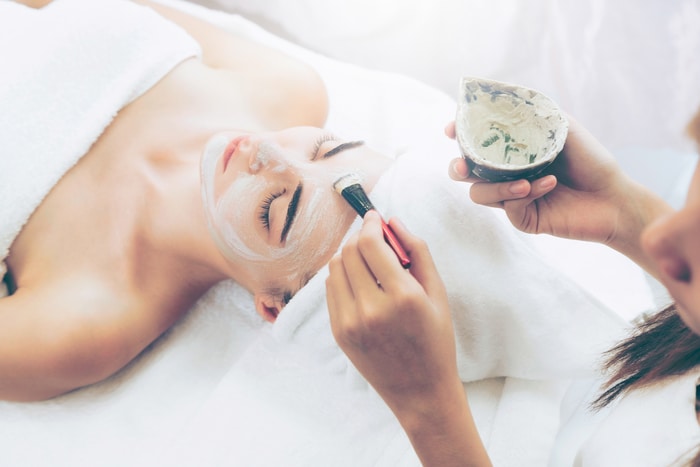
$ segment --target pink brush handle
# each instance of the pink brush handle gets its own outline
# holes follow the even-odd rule
[[[403,268],[408,269],[411,265],[410,259],[395,235],[391,228],[386,222],[382,220],[382,227],[384,239],[396,254]]]

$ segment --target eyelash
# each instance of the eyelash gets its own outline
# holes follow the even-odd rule
[[[271,205],[274,200],[284,194],[286,190],[281,191],[273,194],[268,195],[263,202],[260,209],[259,219],[267,231],[270,227],[270,220],[269,218]]]
[[[335,140],[337,138],[333,135],[328,133],[324,133],[324,134],[320,136],[316,142],[313,150],[311,153],[311,161],[318,159],[320,149],[323,144],[327,142]]]

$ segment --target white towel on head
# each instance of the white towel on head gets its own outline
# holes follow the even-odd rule
[[[2,146],[0,157],[0,278],[6,273],[4,261],[12,243],[25,223],[54,185],[88,150],[109,124],[120,109],[147,90],[182,60],[200,54],[199,45],[175,24],[163,21],[152,10],[124,0],[60,0],[40,9],[34,9],[12,2],[0,2],[0,55],[4,61],[0,81],[0,139]]]

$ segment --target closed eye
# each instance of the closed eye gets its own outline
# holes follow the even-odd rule
[[[303,185],[300,181],[291,198],[289,203],[284,225],[281,233],[280,240],[281,243],[284,244],[286,240],[287,235],[291,227],[296,215],[303,187]]]
[[[320,154],[319,153],[322,146],[327,142],[336,140],[336,138],[333,134],[329,133],[323,133],[316,141],[310,155],[310,161],[314,161],[319,158]]]
[[[258,217],[262,224],[264,228],[268,231],[270,230],[270,209],[273,201],[283,195],[287,191],[282,189],[282,191],[268,195],[263,201],[263,203],[261,204]]]
[[[312,162],[317,160],[331,157],[338,154],[343,151],[363,145],[364,141],[355,141],[342,143],[334,147],[330,150],[324,153],[321,150],[325,143],[338,140],[337,137],[329,133],[325,133],[319,137],[314,146],[310,159]]]

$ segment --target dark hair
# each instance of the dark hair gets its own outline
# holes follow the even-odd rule
[[[700,365],[700,336],[691,331],[683,322],[678,314],[674,305],[670,305],[659,312],[643,319],[637,326],[633,334],[619,343],[607,352],[604,367],[611,376],[603,387],[603,391],[592,404],[593,408],[598,409],[606,406],[631,390],[650,385],[670,377],[684,374]],[[689,465],[693,467],[700,467],[700,451],[693,458]]]
[[[599,408],[607,405],[617,398],[631,389],[654,383],[668,377],[682,375],[700,364],[700,337],[689,329],[677,314],[675,307],[671,305],[646,318],[638,324],[633,334],[606,352],[606,361],[604,366],[611,376],[608,380],[601,395],[594,401],[593,406]]]

